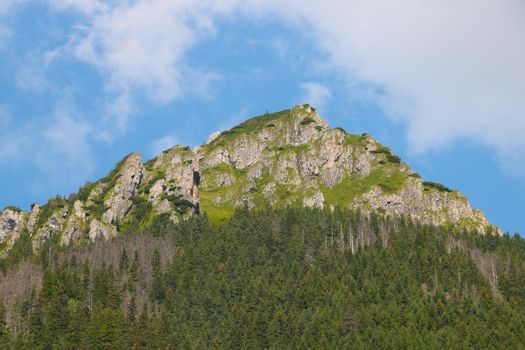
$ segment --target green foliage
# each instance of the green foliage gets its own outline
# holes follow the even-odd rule
[[[438,191],[445,192],[453,192],[453,190],[441,184],[433,182],[425,181],[424,183],[423,181],[423,186],[427,188],[425,189],[434,189]]]
[[[98,181],[101,183],[105,184],[106,189],[107,188],[112,188],[115,184],[116,180],[117,180],[122,167],[127,160],[132,154],[129,154],[117,163],[114,168],[110,172],[110,173],[100,180]]]
[[[104,204],[107,194],[115,185],[123,165],[131,155],[130,154],[118,162],[110,173],[96,183],[93,184],[89,182],[81,189],[76,197],[80,200],[85,201],[89,198],[94,188],[98,185],[102,186],[101,192],[96,196],[91,198],[91,202],[90,205],[84,208],[90,216],[91,215],[97,219],[101,219],[102,215],[107,211],[108,207]]]
[[[42,227],[49,219],[54,213],[68,206],[69,204],[66,198],[61,197],[57,195],[56,197],[49,199],[47,203],[41,207],[36,225],[36,229]]]
[[[80,188],[78,193],[77,195],[77,199],[83,202],[87,200],[92,190],[95,186],[95,184],[88,181],[85,184],[82,188]]]
[[[371,151],[371,153],[376,154],[384,154],[387,160],[392,163],[397,164],[401,163],[401,158],[398,156],[393,154],[391,150],[389,148],[382,146],[381,145],[378,149]]]
[[[20,262],[25,260],[32,256],[33,252],[32,245],[32,241],[29,232],[25,228],[21,233],[18,239],[14,242],[13,246],[5,258],[0,259],[0,271],[4,272],[11,267],[16,266]]]
[[[322,189],[326,202],[332,204],[343,207],[353,202],[353,200],[367,192],[374,186],[380,186],[383,191],[387,193],[394,193],[400,190],[406,181],[406,177],[390,165],[390,167],[386,165],[384,167],[375,169],[367,177],[347,177],[331,188],[326,187]]]
[[[364,147],[364,137],[362,136],[351,134],[346,134],[345,140],[345,144],[354,146],[355,147]]]
[[[185,199],[180,196],[174,195],[170,195],[166,197],[175,207],[177,211],[181,214],[183,214],[193,208],[193,203]]]
[[[300,123],[300,125],[307,125],[312,123],[316,123],[316,122],[313,118],[309,117],[305,117]]]
[[[290,116],[290,110],[284,110],[277,112],[273,113],[269,113],[249,119],[241,124],[236,126],[229,130],[221,132],[221,135],[205,147],[212,147],[220,144],[224,144],[230,140],[238,135],[243,134],[247,134],[257,132],[272,124],[275,126],[275,121],[277,120],[286,118]]]
[[[148,194],[155,183],[160,180],[164,178],[165,178],[165,172],[163,171],[158,171],[148,182],[144,187],[142,190],[143,193]]]
[[[22,211],[19,207],[13,206],[6,206],[8,207],[4,208],[4,210],[9,210],[19,213],[23,212]]]
[[[59,256],[47,267],[41,288],[34,292],[23,293],[14,320],[6,322],[0,305],[0,339],[7,348],[44,349],[61,348],[124,349],[207,348],[302,348],[425,349],[488,348],[519,349],[525,347],[525,269],[525,241],[519,237],[482,236],[470,233],[450,235],[444,228],[417,225],[406,219],[386,219],[373,214],[368,218],[356,212],[341,210],[330,211],[299,209],[248,211],[243,209],[236,212],[230,220],[220,225],[212,226],[204,216],[175,225],[168,220],[152,225],[133,248],[115,249],[94,248],[91,258],[82,253],[84,261]],[[500,296],[495,296],[489,280],[480,271],[486,263],[477,263],[469,249],[499,261],[496,270]],[[164,243],[159,246],[152,237],[160,229],[164,231]],[[177,247],[170,256],[162,252],[168,241]],[[159,247],[144,255],[144,248],[153,244]],[[449,248],[452,240],[461,241],[459,245]],[[117,271],[106,261],[113,261],[119,267]],[[17,327],[16,338],[10,326]]]
[[[7,327],[6,316],[5,307],[4,305],[0,303],[0,344],[5,344],[3,345],[9,344],[10,340],[9,337],[9,331]]]
[[[117,230],[122,233],[136,233],[142,231],[144,227],[148,225],[151,222],[153,214],[153,205],[143,197],[139,196],[133,196],[131,199],[133,204],[130,212],[123,221],[117,223]]]
[[[392,155],[392,153],[390,149],[386,147],[382,146],[381,146],[376,149],[377,150],[372,150],[371,153],[375,154],[379,154]]]
[[[400,164],[401,162],[401,158],[399,156],[391,154],[387,154],[386,157],[389,162],[396,164]]]
[[[106,211],[107,211],[108,207],[104,204],[105,198],[104,200],[105,193],[101,193],[100,195],[96,197],[91,199],[92,201],[93,202],[89,206],[85,208],[87,212],[95,218],[99,220]]]
[[[409,176],[409,177],[421,179],[421,178],[420,174],[413,172],[415,173],[413,173],[407,176]]]
[[[151,212],[152,212],[153,208],[152,204],[144,198],[140,196],[136,196],[132,197],[133,208],[131,214],[131,216],[139,222],[141,222],[147,218]]]
[[[156,157],[151,159],[150,159],[145,162],[144,165],[145,169],[149,172],[153,170],[154,164],[158,157]]]

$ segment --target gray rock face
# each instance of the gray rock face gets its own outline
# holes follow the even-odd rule
[[[421,180],[417,178],[410,178],[406,182],[404,187],[397,194],[384,194],[380,187],[376,186],[366,193],[363,197],[370,205],[373,210],[383,209],[393,214],[408,216],[423,223],[435,225],[442,225],[448,223],[456,223],[462,221],[469,220],[475,224],[474,228],[481,232],[490,225],[486,217],[479,211],[472,209],[466,198],[457,192],[453,193],[442,192],[424,188]],[[360,204],[354,204],[354,207],[360,207]]]
[[[308,143],[314,139],[318,139],[322,132],[328,128],[328,124],[326,120],[322,119],[312,107],[307,107],[305,108],[294,108],[291,113],[291,122],[287,121],[285,123],[285,144],[298,145]]]
[[[152,185],[149,191],[148,199],[154,206],[158,212],[166,213],[174,209],[173,205],[165,199],[177,197],[181,200],[186,200],[194,204],[199,202],[198,193],[194,188],[195,176],[200,173],[199,166],[195,153],[187,147],[181,146],[176,146],[165,152],[155,159],[152,169],[147,173],[144,183]]]
[[[56,234],[60,234],[64,227],[68,213],[68,208],[64,206],[64,208],[56,210],[41,227],[35,228],[32,234],[33,238],[32,242],[33,246],[33,250],[38,250],[44,242]]]
[[[92,219],[90,223],[89,230],[89,237],[91,241],[95,241],[101,239],[107,240],[116,236],[117,232],[116,227],[110,224],[106,223],[100,222],[96,219]]]
[[[73,205],[73,209],[67,220],[65,229],[62,235],[61,239],[62,245],[70,245],[83,238],[83,225],[86,219],[86,213],[82,205],[82,201],[76,200]]]
[[[482,213],[471,208],[467,200],[458,191],[444,192],[424,187],[420,179],[410,176],[414,172],[390,151],[368,135],[350,135],[340,129],[328,129],[328,124],[311,107],[298,106],[282,117],[262,122],[240,124],[241,134],[230,133],[217,136],[212,142],[198,151],[203,178],[202,190],[210,200],[203,205],[226,208],[266,201],[275,206],[298,205],[313,207],[331,207],[340,206],[380,211],[393,215],[406,215],[422,222],[435,225],[452,224],[466,224],[470,228],[482,232],[491,225]]]
[[[6,208],[0,214],[0,245],[4,244],[8,247],[11,247],[13,243],[17,240],[25,226],[27,222],[28,218],[28,214],[17,210]]]
[[[209,135],[208,140],[207,138],[207,143],[210,143],[216,139],[221,135],[221,132],[219,131],[217,131]]]
[[[316,208],[323,208],[324,204],[324,196],[322,192],[320,191],[315,191],[312,195],[304,198],[303,200],[303,204],[305,207]]]
[[[239,139],[235,141],[229,154],[228,159],[229,163],[238,169],[244,169],[250,166],[256,162],[260,156],[263,150],[265,145],[257,140],[250,138],[246,135],[242,135]]]
[[[472,209],[466,198],[457,191],[445,191],[426,186],[414,172],[388,149],[366,134],[352,135],[339,128],[329,129],[328,124],[311,106],[301,105],[290,110],[253,118],[231,130],[210,135],[207,143],[192,150],[184,146],[175,146],[144,164],[139,154],[131,154],[107,177],[87,187],[73,200],[58,199],[42,208],[36,203],[29,214],[12,208],[0,212],[0,255],[8,252],[25,228],[30,233],[35,250],[52,236],[59,235],[62,245],[76,244],[86,240],[110,239],[118,234],[117,228],[127,224],[140,225],[134,216],[134,205],[141,206],[142,220],[149,223],[155,215],[167,214],[174,223],[186,219],[202,210],[208,212],[211,219],[232,214],[235,207],[245,206],[252,208],[268,204],[274,207],[299,206],[333,209],[338,206],[385,213],[391,215],[405,215],[426,224],[465,227],[483,232],[492,225],[481,211]]]
[[[33,230],[37,222],[39,213],[40,213],[40,205],[36,203],[32,205],[31,211],[28,222],[28,228],[29,232],[33,232]]]
[[[129,211],[132,205],[131,198],[136,194],[144,175],[144,165],[140,156],[138,153],[132,153],[125,161],[122,165],[118,177],[114,186],[110,191],[104,203],[108,209],[103,216],[104,221],[112,224],[122,220]]]

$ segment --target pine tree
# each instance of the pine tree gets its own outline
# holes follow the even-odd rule
[[[119,263],[119,269],[120,273],[123,273],[127,271],[128,267],[128,258],[127,251],[124,249],[122,252]]]
[[[9,332],[8,328],[7,327],[5,306],[4,305],[0,303],[0,344],[6,344],[6,348],[8,348],[7,344],[8,345],[10,341]]]

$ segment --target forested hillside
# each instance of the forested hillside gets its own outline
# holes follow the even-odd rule
[[[3,274],[0,278],[0,343],[4,349],[112,349],[296,348],[403,349],[485,348],[525,349],[525,241],[519,237],[480,235],[476,232],[452,233],[445,228],[417,224],[401,217],[394,219],[339,210],[303,209],[268,210],[238,209],[231,219],[221,224],[211,224],[205,215],[175,224],[165,215],[157,217],[147,229],[78,247],[65,247],[51,238],[34,255],[28,233],[23,233],[10,254],[2,263]]]

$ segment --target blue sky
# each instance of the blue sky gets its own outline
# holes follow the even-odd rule
[[[394,5],[387,1],[290,1],[285,5],[273,0],[206,0],[195,2],[180,0],[1,0],[0,17],[0,207],[15,204],[27,210],[32,202],[44,202],[50,197],[76,191],[86,180],[95,180],[104,175],[126,154],[138,150],[146,159],[175,144],[199,145],[215,130],[226,129],[252,116],[310,101],[333,126],[340,126],[353,133],[367,132],[391,148],[425,178],[460,190],[469,198],[473,206],[482,209],[495,224],[511,232],[525,232],[523,213],[525,206],[525,112],[525,5],[520,1],[465,0],[460,6],[451,1],[429,1],[423,8],[417,1],[403,0]]]

